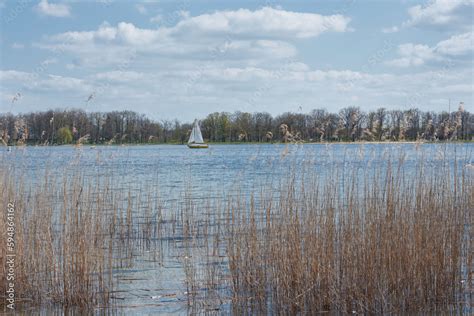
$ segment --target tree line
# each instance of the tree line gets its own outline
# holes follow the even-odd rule
[[[457,110],[449,113],[445,112],[421,111],[417,108],[406,110],[388,110],[382,107],[374,111],[364,112],[358,107],[347,107],[334,114],[323,109],[316,109],[308,113],[287,112],[276,116],[263,112],[250,113],[237,111],[233,113],[221,112],[212,113],[199,121],[204,139],[210,142],[274,142],[287,141],[310,142],[365,141],[414,141],[418,140],[431,141],[474,140],[474,116],[465,110],[462,103]],[[86,112],[82,110],[51,110],[17,115],[9,113],[0,114],[0,137],[3,145],[26,144],[35,144],[42,145],[79,143],[98,144],[146,143],[186,143],[192,128],[192,123],[183,123],[176,120],[151,120],[144,115],[131,111],[95,112]]]

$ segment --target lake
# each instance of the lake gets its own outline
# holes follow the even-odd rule
[[[395,163],[403,152],[407,168],[412,167],[414,162],[422,157],[427,166],[434,166],[444,160],[467,164],[473,161],[474,144],[396,144],[359,144],[316,144],[292,145],[276,144],[252,145],[212,145],[207,150],[191,150],[182,145],[108,146],[99,146],[92,148],[84,146],[78,148],[71,146],[43,147],[13,147],[13,152],[7,152],[3,147],[0,154],[4,163],[12,164],[15,170],[28,176],[29,180],[34,181],[46,170],[51,174],[63,175],[65,171],[71,174],[80,171],[87,178],[94,179],[105,176],[114,176],[114,188],[140,188],[144,185],[152,184],[159,186],[161,193],[169,198],[176,198],[178,193],[190,186],[195,194],[221,192],[230,190],[238,186],[245,191],[278,178],[292,169],[297,169],[303,165],[324,175],[328,166],[335,166],[342,171],[350,173],[353,169],[370,166],[375,167],[386,164],[391,158]]]

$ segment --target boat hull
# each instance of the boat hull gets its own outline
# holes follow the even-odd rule
[[[187,144],[188,147],[194,149],[204,149],[209,147],[208,144],[202,144],[190,143],[192,144]]]

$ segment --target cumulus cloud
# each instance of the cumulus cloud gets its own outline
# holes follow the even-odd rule
[[[130,23],[121,22],[115,27],[104,24],[97,31],[79,32],[68,32],[50,37],[47,41],[35,45],[56,52],[62,52],[71,54],[79,60],[75,63],[85,67],[97,67],[117,64],[135,55],[141,55],[140,61],[146,59],[150,61],[168,57],[199,61],[205,60],[214,61],[226,59],[231,60],[272,60],[290,57],[296,55],[296,48],[291,43],[274,39],[245,39],[222,37],[215,38],[199,37],[190,37],[185,40],[170,35],[168,29],[141,29]]]
[[[290,57],[296,55],[296,49],[293,44],[294,40],[318,36],[326,32],[343,32],[348,31],[349,18],[341,15],[333,15],[327,16],[311,13],[301,13],[266,7],[254,11],[243,9],[232,11],[217,11],[213,13],[191,17],[188,12],[181,12],[180,21],[173,26],[164,26],[157,28],[141,28],[131,23],[121,22],[114,26],[104,22],[98,29],[91,31],[72,31],[50,36],[36,46],[46,49],[71,53],[81,60],[82,65],[96,66],[105,63],[113,64],[125,58],[132,51],[138,54],[146,54],[155,58],[166,56],[199,60],[224,58],[236,60],[262,60],[266,61]]]
[[[446,40],[439,42],[436,46],[435,50],[441,54],[455,56],[463,55],[471,53],[474,49],[474,32],[467,32],[462,34],[453,36]]]
[[[24,72],[12,70],[0,70],[0,80],[5,87],[12,86],[16,88],[20,87],[33,93],[39,93],[42,91],[51,91],[55,93],[62,92],[82,92],[91,90],[91,85],[84,80],[79,78],[34,72]]]
[[[316,37],[325,32],[343,32],[348,31],[348,25],[351,19],[342,15],[335,15],[325,16],[313,13],[304,13],[288,11],[269,7],[265,7],[255,11],[245,9],[241,9],[234,11],[217,11],[213,13],[186,18],[178,23],[173,30],[175,32],[204,32],[208,34],[217,33],[221,33],[250,36],[271,37],[280,37],[284,36],[302,38]]]
[[[59,4],[49,3],[48,0],[41,0],[36,7],[36,8],[41,14],[49,16],[60,17],[67,17],[71,15],[70,8],[70,7],[64,4]]]
[[[446,40],[441,41],[432,47],[426,45],[409,43],[403,44],[398,46],[398,50],[399,58],[387,62],[388,65],[399,67],[421,66],[429,62],[438,61],[446,61],[458,57],[469,56],[473,53],[474,32],[468,32],[461,34],[452,36]]]
[[[445,25],[453,23],[459,23],[460,21],[465,19],[464,14],[470,14],[472,20],[472,10],[474,2],[471,0],[431,0],[426,6],[418,5],[409,8],[408,12],[410,19],[403,24],[408,26],[427,25]]]
[[[141,29],[131,23],[121,22],[115,27],[105,23],[97,31],[67,32],[53,36],[49,39],[67,43],[79,43],[105,41],[121,41],[126,44],[143,45],[156,44],[160,41],[181,38],[185,37],[189,39],[198,36],[198,40],[202,38],[208,38],[216,34],[246,38],[259,38],[263,39],[282,38],[302,38],[315,37],[325,32],[344,32],[348,30],[349,18],[341,15],[324,16],[311,13],[299,13],[266,7],[255,11],[244,9],[233,11],[217,11],[211,14],[205,14],[193,17],[186,13],[181,14],[182,20],[174,26],[155,29]]]
[[[382,33],[394,33],[399,31],[404,28],[411,27],[416,27],[431,28],[444,31],[449,30],[466,31],[472,28],[472,23],[474,8],[474,0],[429,0],[426,4],[413,6],[408,9],[408,14],[409,18],[399,26],[386,27],[382,29]]]
[[[419,66],[424,64],[428,61],[439,57],[434,53],[434,49],[426,45],[407,43],[398,46],[398,53],[401,57],[388,62],[386,63],[392,66],[401,67]]]

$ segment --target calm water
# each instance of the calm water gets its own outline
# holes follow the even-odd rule
[[[464,166],[474,163],[474,144],[336,144],[324,145],[312,144],[298,145],[266,144],[262,145],[212,145],[208,150],[190,150],[185,146],[171,145],[121,146],[98,146],[94,148],[87,146],[77,148],[70,146],[13,148],[10,153],[4,148],[0,148],[0,159],[3,165],[9,165],[30,184],[41,183],[45,172],[60,178],[65,174],[71,176],[82,175],[86,181],[96,181],[107,178],[113,179],[111,189],[135,192],[146,190],[156,193],[164,203],[180,202],[185,192],[191,192],[191,199],[209,198],[232,195],[232,192],[251,193],[263,185],[270,185],[275,187],[290,174],[315,171],[325,180],[334,176],[326,171],[335,167],[346,177],[350,177],[354,170],[365,170],[386,164],[391,159],[395,165],[403,153],[405,165],[408,171],[416,168],[416,162],[421,157],[428,167],[457,163]],[[118,313],[133,313],[150,314],[158,312],[175,313],[187,313],[182,253],[169,249],[176,248],[176,241],[171,248],[165,240],[159,251],[163,257],[160,263],[155,262],[156,251],[144,252],[136,257],[132,268],[120,269],[115,272],[121,290]]]
[[[207,197],[214,192],[225,192],[237,187],[245,191],[277,179],[302,166],[316,171],[323,176],[330,165],[335,166],[341,171],[349,173],[356,168],[370,168],[386,164],[390,158],[395,164],[403,151],[406,168],[411,168],[421,156],[428,167],[447,162],[465,164],[474,162],[474,144],[335,144],[325,145],[313,144],[297,145],[267,144],[265,145],[212,145],[208,150],[190,150],[186,146],[174,145],[118,146],[99,146],[92,148],[85,146],[78,148],[70,146],[13,148],[12,152],[7,152],[5,147],[0,148],[0,158],[3,163],[13,164],[15,170],[28,176],[30,182],[43,176],[46,169],[50,174],[62,175],[66,171],[71,174],[77,174],[78,170],[89,179],[107,176],[113,176],[115,188],[141,188],[147,184],[159,186],[161,192],[169,198],[177,198],[176,193],[190,188],[198,195],[203,192]]]

